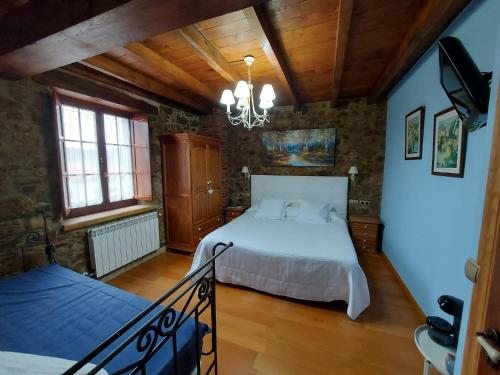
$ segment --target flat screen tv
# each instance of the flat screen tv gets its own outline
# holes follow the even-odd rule
[[[439,42],[440,82],[446,93],[462,120],[464,125],[469,131],[473,131],[485,125],[487,114],[490,93],[489,80],[492,74],[482,74],[479,70],[463,45],[457,38],[451,37],[444,37]]]

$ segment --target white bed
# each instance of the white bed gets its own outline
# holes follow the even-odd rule
[[[219,242],[233,242],[235,246],[218,259],[216,267],[216,278],[220,281],[244,286],[277,295],[312,301],[327,301],[342,300],[348,303],[347,315],[352,319],[356,319],[370,303],[368,287],[365,275],[359,264],[347,227],[345,220],[336,219],[326,224],[309,224],[297,222],[292,218],[282,220],[256,219],[253,212],[248,212],[208,235],[200,242],[194,257],[192,269],[196,269],[199,265],[210,257],[213,246]],[[339,215],[345,219],[347,206],[347,178],[338,177],[252,176],[252,207],[264,197],[275,196],[292,201],[299,198],[306,199],[328,199]]]

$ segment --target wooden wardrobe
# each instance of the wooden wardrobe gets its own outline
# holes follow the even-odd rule
[[[203,237],[223,224],[222,207],[221,160],[221,142],[216,139],[189,133],[159,136],[162,148],[163,174],[163,195],[165,219],[166,247],[190,252],[194,252]]]

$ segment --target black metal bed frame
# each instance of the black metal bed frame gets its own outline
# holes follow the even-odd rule
[[[203,357],[213,357],[206,370],[205,374],[218,373],[217,356],[216,297],[215,260],[233,245],[232,241],[227,244],[219,242],[212,249],[212,256],[198,268],[183,279],[171,289],[106,339],[99,344],[83,358],[63,373],[63,375],[73,375],[88,364],[95,365],[87,374],[91,375],[96,374],[113,360],[120,353],[134,343],[140,358],[112,373],[117,375],[126,374],[135,374],[148,375],[146,363],[171,339],[173,354],[173,370],[175,375],[179,374],[177,339],[176,335],[181,326],[193,316],[195,323],[196,353],[196,373],[201,375],[201,361]],[[31,247],[40,245],[44,245],[46,256],[49,263],[57,263],[54,253],[56,248],[49,239],[47,222],[45,209],[36,210],[43,218],[43,235],[31,228],[0,245],[0,250],[16,243],[20,238],[25,237],[23,246]],[[211,324],[207,334],[211,334],[211,347],[209,351],[203,352],[201,345],[203,338],[200,334],[200,317],[206,310],[210,311]],[[99,362],[95,362],[95,358],[118,341],[123,340]],[[160,305],[164,307],[155,313],[144,323],[139,323],[144,319]],[[186,301],[181,304],[179,311],[175,310],[174,306],[186,296]]]
[[[83,358],[66,371],[63,375],[74,374],[88,363],[96,366],[88,372],[89,375],[97,373],[107,365],[123,350],[131,345],[135,345],[136,350],[140,354],[140,358],[115,372],[112,374],[147,374],[147,362],[171,339],[173,351],[173,368],[174,374],[178,374],[180,370],[178,364],[177,332],[184,323],[193,316],[195,321],[196,347],[196,373],[201,375],[201,361],[203,357],[213,357],[205,373],[210,374],[212,370],[218,374],[217,358],[216,299],[215,260],[228,249],[233,246],[232,242],[227,244],[217,243],[212,250],[212,257],[205,262],[196,270],[187,276],[174,287],[97,346]],[[199,319],[201,314],[210,309],[211,323],[208,334],[211,334],[211,349],[204,352],[200,346],[201,341]],[[94,362],[95,357],[103,352],[120,339],[124,340],[116,348],[111,351],[99,362]],[[141,321],[160,305],[164,307],[141,325]],[[183,297],[188,297],[177,312],[174,307]],[[194,369],[188,369],[189,373]]]

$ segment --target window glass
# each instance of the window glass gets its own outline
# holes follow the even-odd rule
[[[130,121],[126,118],[104,114],[104,121],[107,165],[108,179],[108,190],[110,202],[134,198],[134,185],[132,175],[132,151],[130,135]]]
[[[81,109],[80,111],[81,131],[81,136],[83,141],[95,143],[97,142],[96,125],[96,116],[95,112]]]
[[[63,179],[66,185],[65,189],[67,197],[67,202],[68,208],[79,208],[103,203],[96,129],[96,112],[62,104],[61,108],[62,116],[62,137],[60,146],[63,157]]]
[[[81,102],[68,98],[62,99],[64,104],[58,104],[60,99],[56,98],[58,114],[58,140],[61,171],[61,180],[64,191],[64,201],[65,215],[70,217],[98,212],[134,203],[133,199],[137,196],[141,199],[151,199],[151,179],[149,163],[148,125],[147,119],[134,117],[133,121],[127,117],[111,114],[112,109],[107,110],[89,103]],[[141,146],[133,145],[132,139],[139,137]],[[142,168],[138,173],[136,169],[138,165]],[[142,191],[136,191],[136,184]]]
[[[79,121],[78,108],[64,105],[62,107],[62,116],[63,124],[62,135],[65,140],[75,140],[80,141],[80,128]]]

